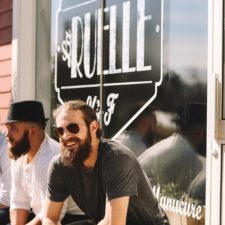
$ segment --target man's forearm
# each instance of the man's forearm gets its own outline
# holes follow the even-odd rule
[[[25,225],[28,217],[28,213],[29,213],[27,210],[23,209],[14,209],[10,210],[10,217],[11,225]]]
[[[8,208],[10,207],[3,204],[0,203],[0,209]]]

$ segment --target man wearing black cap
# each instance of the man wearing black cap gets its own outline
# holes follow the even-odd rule
[[[11,104],[9,111],[7,120],[5,124],[7,129],[6,135],[9,143],[9,154],[12,159],[12,183],[10,205],[10,213],[11,225],[16,225],[18,224],[23,225],[30,221],[29,224],[36,225],[41,224],[42,216],[42,205],[47,187],[47,172],[49,164],[53,156],[57,155],[59,152],[59,144],[45,133],[45,128],[47,119],[45,117],[43,107],[41,103],[37,101],[19,101]],[[33,213],[29,213],[31,208]],[[31,219],[30,216],[34,216]]]

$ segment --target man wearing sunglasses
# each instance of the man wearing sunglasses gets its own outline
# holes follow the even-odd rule
[[[44,200],[47,187],[47,172],[49,164],[53,156],[59,154],[59,143],[49,137],[45,132],[46,120],[42,104],[37,101],[19,101],[11,104],[9,111],[7,120],[5,124],[7,129],[6,135],[8,140],[9,148],[9,154],[12,159],[12,183],[10,205],[10,213],[11,225],[37,225],[41,224],[43,209],[42,207]],[[65,211],[61,214],[64,215]]]
[[[156,225],[169,224],[167,218],[160,208],[156,199],[153,194],[151,187],[141,167],[132,151],[114,141],[108,140],[101,138],[101,130],[94,110],[81,100],[67,102],[57,108],[53,114],[56,121],[56,125],[55,134],[59,137],[61,148],[61,156],[55,156],[49,168],[47,198],[45,202],[43,225],[57,224],[62,206],[65,199],[70,195],[84,212],[89,216],[90,220],[77,222],[72,224],[125,225]]]

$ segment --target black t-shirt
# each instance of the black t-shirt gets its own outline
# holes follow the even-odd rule
[[[109,200],[124,196],[130,196],[127,218],[127,224],[144,225],[149,225],[154,223],[152,222],[162,215],[156,199],[153,194],[152,189],[147,178],[142,169],[133,152],[116,142],[110,140],[102,139],[99,146],[99,154],[94,168],[88,172],[83,170],[82,166],[78,165],[72,168],[67,167],[62,165],[60,156],[55,157],[50,166],[48,178],[48,190],[47,194],[50,200],[57,202],[64,201],[70,194],[77,204],[89,217],[97,222],[104,218],[106,198]],[[160,225],[164,223],[156,223]]]

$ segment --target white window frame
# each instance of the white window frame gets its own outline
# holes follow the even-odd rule
[[[223,202],[221,201],[222,197],[222,183],[223,179],[222,174],[222,158],[224,157],[222,151],[222,146],[225,142],[225,122],[222,118],[222,51],[223,51],[222,47],[223,17],[223,0],[209,0],[208,3],[208,80],[207,107],[208,105],[207,114],[207,162],[206,187],[206,225],[221,225],[225,223],[222,220],[222,216],[225,212],[222,208]]]
[[[41,101],[44,107],[46,117],[51,118],[51,92],[52,94],[51,85],[53,81],[52,70],[51,47],[51,0],[38,0],[36,4],[36,40],[37,38],[36,45],[36,58],[35,62],[36,64],[36,68],[35,73],[36,71],[35,88],[36,88],[35,95],[36,100]],[[47,124],[47,131],[50,132],[51,126],[51,119]]]

